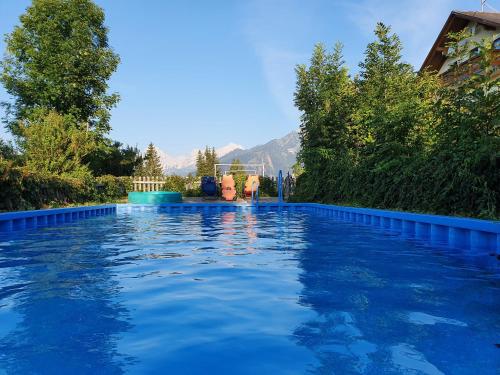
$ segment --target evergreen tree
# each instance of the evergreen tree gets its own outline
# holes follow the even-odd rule
[[[215,148],[209,148],[207,145],[203,153],[201,150],[198,151],[196,161],[196,174],[198,177],[205,176],[213,176],[214,172],[215,164],[219,162],[216,153]]]
[[[205,160],[201,150],[198,150],[198,151],[196,159],[196,176],[200,177],[204,175],[205,169]]]
[[[163,169],[161,165],[161,161],[156,149],[152,142],[148,146],[148,147],[144,156],[144,160],[142,166],[138,171],[141,176],[154,177],[163,177]]]

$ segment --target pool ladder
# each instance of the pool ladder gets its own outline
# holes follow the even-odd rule
[[[256,205],[256,207],[259,203],[259,185],[258,183],[256,189],[254,189],[254,187],[256,183],[255,181],[252,182],[251,193],[251,205]]]

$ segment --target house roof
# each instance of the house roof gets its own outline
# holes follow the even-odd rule
[[[449,16],[438,36],[422,65],[421,70],[428,68],[432,70],[439,70],[444,63],[446,58],[443,54],[448,33],[453,32],[457,32],[463,29],[471,21],[493,28],[500,28],[500,12],[486,12],[464,11],[452,11]]]

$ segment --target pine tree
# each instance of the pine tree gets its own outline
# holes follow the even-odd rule
[[[196,176],[200,177],[204,175],[205,165],[205,160],[201,150],[198,150],[197,156],[196,159]]]
[[[205,176],[212,176],[214,172],[214,168],[216,163],[218,163],[218,158],[214,147],[210,148],[207,145],[204,152],[199,149],[196,160],[196,174],[198,177]]]
[[[156,149],[152,142],[150,143],[146,151],[144,158],[143,165],[140,171],[143,176],[152,177],[163,177],[163,169],[161,165],[161,161]]]

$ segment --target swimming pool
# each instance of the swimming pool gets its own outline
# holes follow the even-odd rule
[[[147,208],[143,210],[119,210],[116,215],[94,217],[57,226],[0,234],[0,373],[111,373],[246,374],[348,374],[353,373],[386,374],[496,374],[500,369],[500,283],[499,273],[449,249],[434,247],[355,223],[345,222],[312,212],[280,210],[262,211],[242,208],[236,211],[194,210],[190,212]]]

